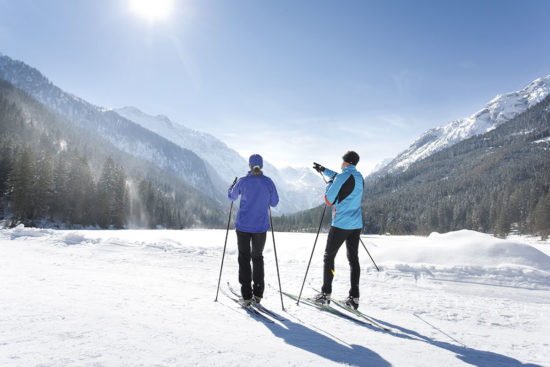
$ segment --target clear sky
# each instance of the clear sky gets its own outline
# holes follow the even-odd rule
[[[163,114],[191,128],[211,133],[245,156],[256,151],[277,166],[304,166],[315,160],[337,169],[343,152],[352,148],[362,156],[358,168],[365,173],[384,158],[393,157],[410,145],[415,138],[426,130],[472,114],[498,94],[521,89],[534,79],[550,74],[550,0],[519,1],[489,0],[429,1],[215,0],[175,0],[168,16],[152,20],[135,11],[130,0],[0,0],[0,52],[36,67],[58,86],[99,106],[112,107],[134,106],[150,114]]]

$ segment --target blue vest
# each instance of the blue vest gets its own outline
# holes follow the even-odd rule
[[[326,188],[325,200],[327,204],[334,207],[332,222],[332,226],[343,229],[361,229],[363,226],[361,205],[363,193],[363,188],[364,182],[361,174],[353,164],[343,169],[340,174],[325,168],[324,175],[335,178],[333,182],[329,182]]]

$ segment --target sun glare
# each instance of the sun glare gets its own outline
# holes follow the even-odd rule
[[[173,0],[131,0],[130,2],[131,10],[138,15],[146,19],[151,22],[165,19],[169,17],[173,10]]]

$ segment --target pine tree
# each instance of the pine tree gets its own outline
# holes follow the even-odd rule
[[[98,224],[103,228],[108,228],[113,222],[115,207],[115,200],[117,179],[116,175],[116,166],[112,158],[108,157],[104,163],[102,173],[97,186],[97,192]]]
[[[509,233],[511,228],[511,224],[509,216],[508,208],[501,203],[498,210],[496,226],[495,235],[501,238],[506,238]]]
[[[122,167],[118,166],[115,170],[114,185],[114,202],[112,224],[117,228],[122,228],[127,220],[129,209],[129,199],[125,173]]]
[[[535,211],[535,226],[536,230],[541,236],[543,240],[547,240],[550,234],[550,190],[545,196],[540,199]]]
[[[54,169],[54,187],[51,214],[52,218],[55,219],[68,220],[70,216],[68,213],[69,206],[68,201],[69,192],[68,185],[68,169],[66,160],[66,156],[63,154],[59,156]]]
[[[68,175],[67,194],[67,199],[68,205],[67,210],[70,215],[69,219],[72,224],[86,225],[94,223],[92,212],[93,199],[95,192],[94,184],[90,169],[86,158],[75,153],[72,158]]]
[[[35,192],[34,197],[35,201],[34,205],[35,209],[35,218],[46,218],[50,212],[50,208],[52,204],[54,189],[54,181],[52,159],[51,155],[48,153],[44,153],[42,157],[37,161],[36,166],[37,177],[36,178],[34,192]]]
[[[2,143],[6,143],[0,138],[0,199],[6,195],[8,189],[9,179],[12,168],[12,161],[13,159],[11,149],[7,146]]]
[[[10,180],[13,202],[13,210],[16,220],[21,221],[25,221],[32,218],[33,208],[33,194],[32,190],[34,183],[35,176],[34,175],[34,159],[32,149],[27,147],[18,152],[18,158],[11,176]]]

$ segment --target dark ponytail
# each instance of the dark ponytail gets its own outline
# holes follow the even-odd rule
[[[253,169],[253,174],[257,176],[259,176],[261,174],[261,170],[260,166],[254,166]]]

